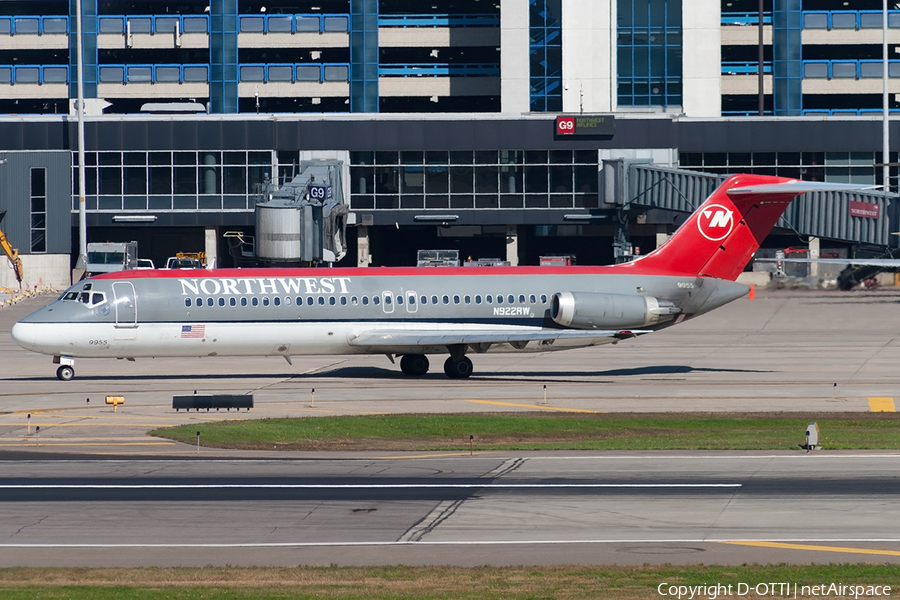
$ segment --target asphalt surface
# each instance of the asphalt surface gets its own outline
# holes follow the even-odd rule
[[[818,451],[811,453],[442,453],[347,453],[233,452],[174,443],[145,436],[154,427],[226,419],[396,412],[598,411],[803,411],[809,414],[893,409],[900,355],[896,327],[900,292],[757,292],[755,300],[741,300],[694,321],[614,346],[540,355],[477,355],[472,379],[454,382],[435,372],[421,380],[405,379],[385,357],[296,357],[293,367],[275,358],[118,361],[78,360],[74,382],[58,382],[50,358],[23,352],[7,334],[14,321],[50,298],[34,299],[0,310],[0,565],[139,566],[143,565],[448,564],[738,564],[748,562],[897,562],[900,556],[899,453]],[[248,412],[174,412],[170,397],[194,392],[253,393],[256,407]],[[127,401],[115,411],[102,402],[107,395],[123,395]]]

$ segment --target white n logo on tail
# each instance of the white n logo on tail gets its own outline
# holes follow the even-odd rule
[[[726,238],[731,232],[734,226],[733,211],[719,204],[713,204],[703,208],[697,216],[697,225],[700,232],[705,238],[711,241],[720,241]]]

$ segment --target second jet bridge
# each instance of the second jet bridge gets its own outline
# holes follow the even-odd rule
[[[880,192],[841,192],[830,191],[804,194],[794,201],[775,226],[791,230],[800,235],[811,236],[856,244],[868,244],[886,247],[897,242],[890,234],[900,225],[889,209],[893,196]],[[728,176],[666,167],[627,159],[615,159],[602,161],[601,178],[602,207],[625,213],[633,209],[659,209],[685,213],[692,213]],[[864,206],[869,208],[865,215],[859,210],[850,210],[854,207]]]

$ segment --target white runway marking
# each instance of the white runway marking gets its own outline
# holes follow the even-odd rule
[[[552,483],[484,483],[393,484],[0,484],[0,489],[14,490],[61,489],[86,489],[117,490],[142,489],[176,490],[187,489],[298,489],[321,490],[344,489],[445,489],[449,488],[536,489],[619,488],[685,488],[689,489],[704,488],[738,488],[743,486],[739,483]]]
[[[513,545],[634,544],[696,544],[742,542],[819,543],[900,543],[900,538],[755,538],[751,540],[732,538],[713,539],[697,538],[681,538],[677,539],[599,539],[573,540],[467,540],[445,541],[403,541],[311,542],[253,543],[213,543],[179,544],[149,543],[93,544],[89,543],[73,544],[16,544],[0,543],[0,548],[36,549],[95,548],[99,549],[108,548],[256,548],[315,547],[353,547],[408,546]]]

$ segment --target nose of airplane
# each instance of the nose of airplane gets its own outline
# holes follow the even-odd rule
[[[35,325],[31,323],[25,323],[19,322],[12,326],[11,335],[14,341],[20,346],[29,350],[33,350],[36,343],[36,336]]]

